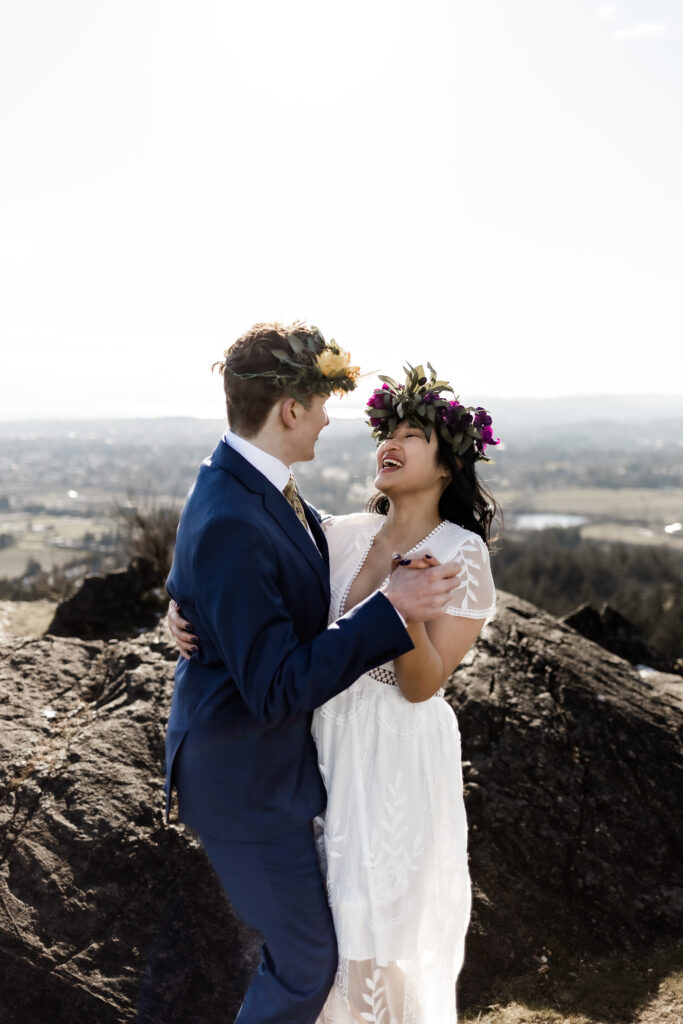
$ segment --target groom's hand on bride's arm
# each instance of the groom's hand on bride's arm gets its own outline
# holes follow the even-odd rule
[[[381,590],[405,621],[426,622],[437,618],[442,615],[452,592],[458,585],[458,578],[462,570],[462,565],[452,562],[441,564],[428,553],[418,552],[416,556],[412,556],[408,559],[395,558],[392,564],[392,572],[387,583]],[[425,570],[418,572],[410,571],[417,568]]]
[[[192,634],[192,626],[182,615],[180,606],[171,598],[168,612],[167,625],[173,639],[178,646],[181,654],[185,659],[189,659],[193,653],[198,650],[198,642],[197,637]]]

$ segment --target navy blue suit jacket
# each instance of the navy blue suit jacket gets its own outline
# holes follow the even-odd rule
[[[384,595],[376,592],[328,628],[330,591],[327,546],[316,515],[303,503],[318,550],[281,492],[223,440],[204,463],[181,515],[173,564],[167,584],[168,593],[178,602],[200,641],[198,654],[178,662],[166,741],[167,815],[172,785],[178,788],[180,819],[204,834],[239,840],[271,838],[285,833],[324,810],[326,796],[309,727],[312,710],[349,686],[362,673],[413,648],[399,616]]]

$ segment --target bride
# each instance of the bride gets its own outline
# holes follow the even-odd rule
[[[458,561],[463,568],[444,614],[432,622],[406,624],[415,648],[395,661],[370,671],[314,712],[312,729],[328,797],[325,816],[314,823],[341,958],[335,982],[317,1024],[455,1024],[455,982],[462,963],[470,906],[466,822],[462,788],[459,734],[455,714],[443,698],[443,684],[473,644],[486,620],[495,613],[495,597],[487,546],[495,504],[478,481],[475,466],[494,442],[490,416],[482,407],[465,407],[445,397],[451,386],[419,368],[408,368],[405,384],[389,379],[371,395],[366,409],[377,445],[376,495],[367,512],[330,518],[323,523],[330,554],[332,623],[382,585],[398,563],[424,572],[441,561]],[[169,625],[185,655],[193,645],[178,612],[171,609]]]

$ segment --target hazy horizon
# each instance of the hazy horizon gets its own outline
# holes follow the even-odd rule
[[[484,397],[483,402],[493,415],[494,430],[505,438],[506,430],[542,438],[544,429],[558,431],[577,429],[583,435],[592,425],[623,426],[625,434],[659,443],[664,440],[679,450],[683,444],[683,395],[658,396],[636,394],[621,396],[574,395],[557,398],[506,398]],[[224,409],[217,415],[200,417],[183,415],[160,416],[38,417],[22,417],[0,420],[0,436],[3,440],[44,436],[43,431],[56,430],[65,437],[72,436],[86,439],[90,431],[95,438],[119,430],[129,436],[131,431],[143,426],[153,431],[155,437],[167,430],[175,434],[174,427],[181,431],[183,426],[210,427],[216,435],[227,425]],[[331,423],[366,427],[363,409],[365,398],[347,396],[338,404],[334,399],[329,403]],[[641,430],[640,423],[648,424],[647,429]]]
[[[652,393],[635,391],[627,393],[571,393],[548,396],[522,395],[516,396],[490,394],[483,396],[487,402],[517,405],[526,403],[549,404],[579,401],[589,404],[604,402],[613,405],[621,403],[652,403],[658,406],[670,404],[676,406],[680,402],[680,411],[683,416],[683,392]],[[77,415],[63,416],[57,415],[0,417],[0,423],[31,422],[70,422],[79,420],[83,421],[184,419],[214,420],[226,418],[224,410],[221,414],[213,416],[202,416],[188,413],[149,415],[130,414],[102,415]],[[364,390],[362,395],[346,395],[339,402],[334,395],[328,401],[328,411],[332,417],[347,409],[362,413],[367,398]],[[370,384],[367,390],[368,395],[374,385]]]

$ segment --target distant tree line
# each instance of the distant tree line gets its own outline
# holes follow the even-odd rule
[[[645,639],[664,655],[674,659],[683,658],[683,553],[667,547],[632,545],[583,540],[577,529],[549,529],[526,534],[502,535],[497,541],[492,562],[494,577],[497,587],[515,594],[559,617],[565,615],[583,603],[589,603],[598,609],[606,602],[633,622]]]

